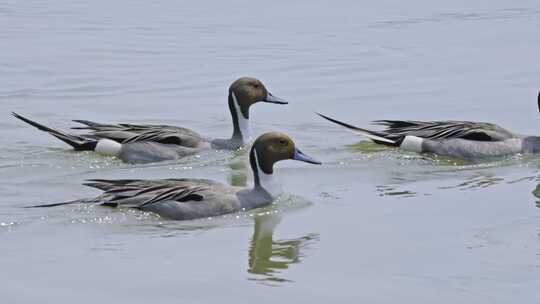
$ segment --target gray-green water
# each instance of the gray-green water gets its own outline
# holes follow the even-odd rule
[[[376,118],[489,120],[521,133],[540,134],[540,119],[536,106],[540,65],[540,4],[536,1],[303,1],[37,1],[1,0],[0,5],[0,215],[0,291],[2,303],[149,303],[215,303],[220,302],[285,303],[540,303],[540,210],[532,193],[540,179],[539,157],[516,157],[489,163],[467,164],[379,148],[313,115],[316,110],[365,127]],[[228,83],[245,74],[261,78],[273,93],[292,101],[287,107],[259,104],[252,111],[254,134],[273,129],[289,133],[303,150],[325,162],[319,167],[284,161],[276,170],[288,194],[270,208],[205,220],[182,223],[166,221],[149,214],[81,206],[46,209],[21,209],[30,203],[63,201],[98,194],[80,185],[87,178],[140,178],[205,177],[241,185],[252,178],[245,171],[245,153],[206,154],[181,162],[134,166],[91,154],[70,152],[62,143],[9,117],[9,111],[17,111],[60,128],[69,128],[71,119],[89,119],[105,122],[165,123],[191,127],[208,136],[227,136],[231,132],[226,99]]]

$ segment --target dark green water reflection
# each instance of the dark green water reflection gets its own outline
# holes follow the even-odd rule
[[[301,236],[291,239],[274,239],[274,232],[281,219],[277,214],[259,216],[255,218],[255,224],[253,236],[249,252],[249,264],[248,273],[255,275],[249,279],[269,284],[277,284],[292,281],[286,278],[285,271],[290,267],[295,264],[301,263],[305,256],[303,252],[311,244],[319,240],[319,235],[314,233]]]

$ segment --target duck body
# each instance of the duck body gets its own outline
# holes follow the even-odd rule
[[[269,205],[282,193],[281,188],[274,178],[273,173],[273,164],[281,160],[292,159],[317,164],[321,164],[296,149],[291,139],[284,134],[273,132],[260,136],[255,142],[250,152],[250,163],[254,176],[254,185],[250,188],[235,187],[223,184],[212,180],[188,178],[151,180],[133,179],[112,180],[98,179],[90,180],[84,185],[103,190],[102,194],[94,198],[78,200],[53,204],[40,205],[31,207],[50,207],[82,203],[87,204],[97,204],[110,207],[123,208],[132,208],[155,213],[165,218],[176,220],[186,220],[217,216],[243,210],[253,209]]]
[[[122,208],[134,208],[144,211],[156,213],[165,218],[176,220],[186,220],[205,217],[210,217],[240,211],[245,203],[242,199],[244,192],[249,191],[238,187],[232,187],[208,179],[167,179],[163,180],[93,180],[85,185],[104,190],[103,194],[89,201],[107,206]],[[266,198],[266,202],[272,198]]]
[[[431,153],[443,156],[464,159],[470,159],[498,157],[530,152],[531,150],[524,144],[527,137],[516,134],[497,125],[489,123],[462,121],[432,121],[428,122],[414,121],[383,120],[374,122],[376,124],[386,126],[386,129],[379,132],[383,137],[395,141],[397,146],[405,150],[420,153]]]
[[[374,124],[385,127],[384,129],[375,131],[356,127],[321,114],[318,114],[326,119],[367,137],[377,143],[400,148],[404,150],[420,153],[428,153],[455,158],[470,160],[513,155],[521,153],[528,154],[540,153],[540,137],[519,135],[495,124],[481,122],[459,121],[431,121],[381,120],[375,121]]]
[[[413,136],[409,136],[404,138],[404,143],[399,147],[412,152],[423,153],[428,153],[455,158],[464,159],[476,159],[507,156],[516,154],[530,152],[524,147],[524,138],[513,138],[500,141],[478,141],[458,138],[444,139],[427,139]],[[410,142],[415,142],[420,144],[418,146],[414,143],[411,146]]]
[[[270,94],[262,83],[254,78],[244,77],[235,81],[229,88],[228,103],[233,125],[233,133],[231,137],[226,139],[212,139],[201,135],[193,130],[182,127],[163,125],[115,124],[106,124],[85,120],[73,120],[82,125],[71,129],[84,130],[86,134],[73,134],[51,128],[16,113],[11,113],[17,118],[35,127],[52,135],[70,145],[77,151],[87,150],[109,155],[116,156],[127,163],[145,163],[169,160],[174,160],[198,153],[204,150],[213,149],[235,150],[242,147],[250,141],[249,117],[249,108],[254,104],[260,102],[283,104],[288,103]]]
[[[176,160],[212,148],[211,140],[197,133],[193,130],[181,127],[162,125],[141,125],[125,124],[109,125],[86,121],[75,121],[87,125],[83,127],[76,128],[91,131],[81,137],[96,141],[95,151],[116,156],[122,160],[129,163],[145,163],[169,160]]]

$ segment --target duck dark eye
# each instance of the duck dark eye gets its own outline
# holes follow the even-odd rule
[[[255,88],[259,88],[259,84],[253,84],[254,89]]]
[[[279,142],[280,144],[285,146],[286,144],[287,146],[287,142],[284,140],[280,140]]]

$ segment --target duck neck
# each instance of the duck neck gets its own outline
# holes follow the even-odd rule
[[[229,107],[231,114],[233,125],[233,133],[230,141],[237,142],[241,145],[248,143],[251,135],[249,121],[249,113],[247,113],[247,117],[244,116],[234,92],[230,90],[228,98]]]
[[[535,154],[540,153],[540,137],[538,136],[527,136],[523,138],[522,143],[522,151],[528,153]]]
[[[253,171],[254,180],[254,184],[253,191],[264,191],[271,196],[272,199],[276,199],[278,197],[282,194],[282,190],[281,185],[273,174],[273,172],[269,173],[264,172],[259,163],[259,156],[255,148],[253,147],[250,152],[250,164]]]

